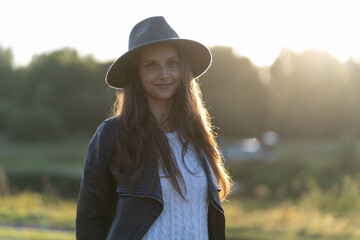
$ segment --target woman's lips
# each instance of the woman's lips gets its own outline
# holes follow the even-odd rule
[[[170,82],[172,83],[167,83],[155,84],[156,87],[163,88],[168,88],[169,87],[174,83]]]

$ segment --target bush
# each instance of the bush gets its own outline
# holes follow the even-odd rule
[[[38,141],[60,139],[64,134],[64,125],[61,117],[55,112],[43,107],[38,106],[27,109],[16,109],[10,114],[8,123],[7,130],[8,137],[13,140]]]
[[[331,212],[339,216],[347,214],[360,214],[360,182],[359,178],[354,177],[350,176],[345,176],[339,184],[335,184],[333,187],[328,190],[322,190],[316,181],[312,179],[308,180],[307,187],[308,187],[308,191],[302,198],[300,202],[303,206],[310,208],[315,208],[318,210],[325,212]]]

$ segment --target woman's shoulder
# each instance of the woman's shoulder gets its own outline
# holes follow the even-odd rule
[[[120,119],[120,115],[116,115],[116,116],[111,117],[103,121],[104,122],[100,125],[106,126],[107,128],[116,129],[118,127]]]
[[[118,127],[120,119],[120,116],[114,116],[105,120],[98,126],[93,138],[97,136],[98,138],[106,140],[104,139],[108,139],[107,140],[114,138],[117,132]]]

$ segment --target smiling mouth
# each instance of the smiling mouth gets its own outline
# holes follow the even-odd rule
[[[170,83],[166,83],[156,84],[154,85],[161,88],[165,88],[170,86],[174,83],[171,82]]]

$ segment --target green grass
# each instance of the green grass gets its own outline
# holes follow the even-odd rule
[[[28,228],[26,227],[22,228],[7,226],[0,226],[0,239],[13,240],[68,240],[75,240],[75,233],[73,232],[66,232],[57,230],[41,229]]]
[[[6,171],[50,171],[57,168],[59,172],[65,172],[67,171],[78,174],[82,170],[83,162],[91,136],[83,137],[68,137],[62,140],[50,142],[12,142],[7,140],[6,136],[0,134],[0,166]],[[296,156],[301,157],[301,160],[306,162],[306,164],[310,164],[315,168],[334,161],[337,159],[340,146],[340,140],[281,140],[277,147],[277,158],[281,160],[290,157]],[[358,147],[360,150],[360,143]]]
[[[80,176],[82,171],[83,163],[90,137],[69,137],[60,141],[48,142],[11,142],[7,140],[6,136],[0,136],[0,168],[2,168],[7,172],[32,172],[47,173],[64,174],[74,176]],[[277,148],[277,153],[278,159],[286,159],[290,156],[301,156],[301,160],[306,162],[306,164],[311,164],[313,168],[318,168],[336,160],[339,147],[339,141],[333,140],[305,140],[291,140],[285,141],[280,142]]]
[[[65,229],[74,229],[76,209],[76,201],[64,200],[35,193],[29,192],[21,193],[0,198],[0,224],[4,224],[17,225],[31,227],[47,227]]]
[[[75,201],[69,201],[30,192],[23,192],[13,195],[8,195],[4,197],[0,197],[0,239],[26,239],[32,240],[49,239],[60,240],[75,239],[75,225],[76,203]]]
[[[230,200],[223,203],[226,216],[226,231],[227,239],[260,240],[303,240],[308,239],[325,240],[354,240],[360,238],[360,217],[356,216],[336,217],[329,213],[325,213],[312,209],[307,208],[289,201],[285,201],[271,206],[258,200],[248,200],[235,198],[231,198]],[[0,239],[75,239],[75,232],[74,228],[76,205],[76,201],[68,201],[29,192],[25,192],[0,198]]]
[[[354,240],[360,238],[360,218],[357,216],[340,218],[328,213],[323,213],[313,209],[307,209],[290,202],[283,202],[268,208],[262,208],[260,202],[259,209],[247,210],[246,201],[235,199],[223,203],[226,216],[227,227],[226,231],[228,239],[275,240],[303,240],[307,239],[328,240]]]
[[[3,168],[7,172],[28,172],[51,173],[75,176],[81,176],[83,166],[83,162],[86,152],[88,143],[91,138],[85,138],[77,137],[65,139],[60,141],[48,142],[11,142],[7,140],[5,136],[0,136],[0,168]]]

